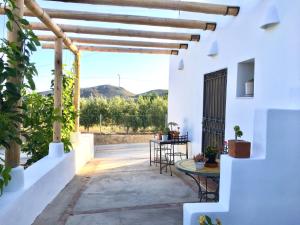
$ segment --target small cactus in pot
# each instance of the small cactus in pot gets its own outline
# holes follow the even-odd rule
[[[238,138],[240,138],[243,136],[243,132],[241,131],[240,126],[236,125],[235,127],[234,125],[235,139],[233,140],[229,140],[228,143],[229,155],[235,158],[249,158],[250,156],[251,143],[243,140],[239,140]]]

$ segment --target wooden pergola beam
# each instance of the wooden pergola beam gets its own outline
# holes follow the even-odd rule
[[[160,9],[175,10],[192,12],[212,14],[225,15],[237,16],[239,12],[239,6],[231,6],[216,4],[202,3],[185,1],[175,0],[167,0],[169,1],[163,0],[47,0],[49,1],[79,3],[99,5],[104,5],[123,6],[134,7],[151,8]]]
[[[5,153],[5,165],[11,168],[15,168],[19,166],[20,162],[20,158],[21,146],[15,141],[10,141],[9,144],[9,148],[6,148]],[[17,46],[21,47],[22,45],[19,38],[18,32],[20,31],[20,27],[17,23],[13,23],[12,25],[12,29],[8,30],[7,37],[8,41],[11,42],[16,43]],[[12,10],[13,15],[19,18],[23,17],[24,0],[15,0],[16,8]],[[9,77],[8,80],[11,84],[12,83],[17,86],[21,86],[23,82],[23,75],[19,72],[13,77]],[[21,108],[22,104],[22,99],[20,99],[13,104],[13,108],[18,114],[22,112]],[[18,137],[21,138],[21,124],[20,122],[16,122],[16,129],[18,133]],[[17,65],[11,64],[9,65],[13,68]],[[20,94],[21,90],[20,89],[18,94],[22,95]]]
[[[63,43],[62,38],[57,38],[53,47],[55,50],[55,61],[54,59],[55,67],[54,90],[54,109],[56,112],[58,116],[62,116],[62,94],[63,90],[62,79],[63,71],[62,66],[62,62],[63,56],[62,58]],[[58,120],[53,122],[53,143],[57,143],[61,142],[62,135],[61,130],[62,128],[62,124],[60,120]]]
[[[195,20],[177,19],[165,18],[154,17],[138,16],[130,15],[114,14],[100,13],[80,11],[66,10],[62,10],[50,9],[44,8],[45,12],[52,18],[79,20],[91,21],[108,22],[116,23],[131,24],[145,25],[156,26],[162,26],[169,27],[182,28],[197,29],[210,30],[214,31],[216,28],[216,23],[212,22],[208,22]],[[27,16],[33,17],[35,16],[29,9],[25,9],[24,15]],[[0,13],[4,15],[4,10],[0,8]]]
[[[74,93],[74,99],[75,117],[74,131],[76,132],[80,132],[80,94],[80,61],[81,63],[80,56],[80,50],[75,56],[75,76]]]
[[[46,28],[50,30],[55,34],[57,38],[62,38],[64,44],[75,54],[77,54],[78,50],[77,48],[72,42],[65,34],[56,23],[54,23],[48,14],[33,0],[24,0],[24,2],[27,8],[37,17],[41,20]]]
[[[139,47],[147,47],[158,48],[179,49],[188,49],[188,44],[186,43],[174,43],[154,42],[133,41],[107,39],[87,38],[70,37],[72,36],[68,37],[75,43],[93,44],[106,45],[128,46]],[[46,41],[48,42],[55,41],[55,36],[49,35],[39,35],[38,38],[41,41]]]
[[[92,34],[101,35],[118,36],[137,37],[144,38],[167,39],[174,40],[195,41],[199,41],[200,39],[200,35],[195,35],[187,33],[167,32],[144,31],[140,30],[121,29],[105,28],[97,27],[81,26],[71,25],[59,24],[59,27],[65,32],[77,33],[82,34]],[[32,23],[29,25],[31,29],[36,30],[41,30],[48,31],[49,29],[48,27],[41,23]]]
[[[132,53],[151,54],[162,54],[173,55],[177,55],[179,54],[178,50],[155,49],[139,48],[126,48],[114,47],[102,46],[104,47],[97,46],[79,45],[77,46],[80,51],[84,51],[101,52],[120,53]],[[47,49],[54,49],[55,47],[55,45],[50,43],[51,44],[45,43],[47,44],[42,44],[42,48]]]

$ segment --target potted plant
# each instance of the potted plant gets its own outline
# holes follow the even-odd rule
[[[209,146],[205,149],[204,154],[207,159],[205,166],[208,167],[209,167],[213,168],[218,166],[218,163],[216,162],[216,158],[218,154],[218,150],[217,147],[211,146]]]
[[[243,140],[239,140],[237,139],[243,136],[243,133],[238,125],[234,126],[235,138],[234,140],[230,140],[228,141],[229,155],[235,158],[249,158],[250,156],[251,143]]]
[[[162,137],[162,141],[167,141],[169,139],[169,135],[170,129],[168,127],[164,128],[164,129]]]
[[[214,224],[213,221],[209,216],[205,215],[204,216],[200,216],[199,219],[199,224],[201,225],[222,225],[221,221],[218,219],[216,219],[216,223]]]
[[[254,94],[254,80],[253,78],[251,79],[246,82],[245,83],[245,95],[248,96],[253,96]]]
[[[194,155],[193,159],[195,163],[196,170],[199,170],[205,167],[203,166],[205,165],[206,159],[203,154],[199,154],[195,156]]]
[[[179,125],[175,122],[169,122],[168,125],[170,127],[169,138],[170,139],[174,139],[179,137],[179,131],[177,127],[177,131],[175,127]]]

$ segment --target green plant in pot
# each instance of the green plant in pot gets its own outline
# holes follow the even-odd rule
[[[242,140],[237,139],[243,137],[243,133],[238,125],[236,125],[235,127],[234,125],[235,138],[234,140],[230,140],[228,141],[229,155],[235,158],[250,158],[250,154],[251,144],[252,143]]]
[[[178,124],[175,122],[169,122],[168,125],[170,128],[169,135],[169,139],[174,139],[179,137],[179,135]],[[177,126],[177,131],[176,129]]]
[[[218,165],[217,161],[216,163],[216,158],[218,154],[218,150],[217,147],[213,146],[209,146],[205,149],[204,154],[207,159],[207,161],[205,165],[207,167],[217,167]]]
[[[162,137],[162,141],[167,141],[169,136],[170,129],[167,127],[165,128],[164,128]]]

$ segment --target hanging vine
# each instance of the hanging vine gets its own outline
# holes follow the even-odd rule
[[[33,78],[37,73],[34,63],[30,62],[30,57],[40,44],[37,37],[32,30],[28,28],[29,22],[25,19],[21,18],[14,14],[14,10],[18,10],[14,0],[2,0],[0,3],[0,7],[4,8],[5,14],[7,18],[6,27],[8,31],[13,31],[14,27],[18,27],[17,42],[12,42],[4,38],[0,40],[0,146],[4,146],[9,151],[11,142],[15,142],[21,145],[22,143],[20,136],[19,125],[23,123],[24,115],[22,112],[22,107],[19,103],[21,99],[28,89],[33,90],[35,89]],[[0,194],[2,193],[3,187],[7,184],[10,179],[9,173],[10,168],[0,165]]]

